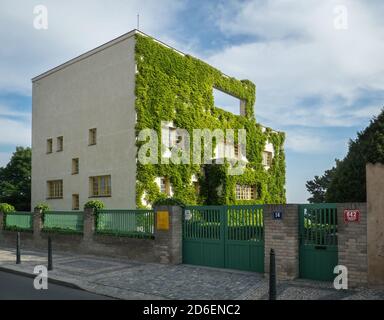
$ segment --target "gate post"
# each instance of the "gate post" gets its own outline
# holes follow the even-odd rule
[[[366,169],[367,201],[367,263],[368,281],[369,285],[384,285],[384,210],[383,212],[384,204],[384,164],[377,163],[375,164],[367,164]]]
[[[43,220],[42,222],[43,216],[43,214],[42,210],[38,209],[35,208],[33,215],[33,240],[35,245],[38,246],[42,243],[41,235],[41,231],[43,226]]]
[[[290,204],[286,205],[265,205],[263,217],[264,221],[264,241],[265,245],[264,256],[264,271],[269,274],[270,264],[269,254],[271,249],[274,249],[276,256],[276,274],[278,279],[283,280],[288,280],[298,278],[299,274],[299,214],[298,210],[299,206],[296,204]],[[273,215],[275,212],[280,214]]]
[[[347,267],[348,275],[348,287],[355,287],[367,284],[367,272],[368,274],[367,265],[367,216],[366,203],[337,203],[338,225],[338,264]],[[360,220],[357,222],[344,222],[344,210],[360,210]]]
[[[182,220],[183,210],[181,206],[161,205],[154,208],[154,224],[155,228],[154,233],[154,245],[156,254],[160,263],[169,264],[182,264]]]
[[[3,233],[4,223],[5,215],[1,210],[0,213],[0,240],[2,240]]]

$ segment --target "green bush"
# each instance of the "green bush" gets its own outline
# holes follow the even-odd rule
[[[14,212],[15,210],[14,206],[11,205],[7,203],[0,203],[0,212],[6,213],[5,214],[10,212]]]
[[[154,201],[153,206],[153,207],[157,206],[166,205],[174,205],[182,207],[185,207],[185,204],[179,199],[171,197],[167,197],[161,196]]]
[[[50,208],[48,204],[44,203],[40,203],[36,205],[34,209],[36,210],[40,210],[43,214],[44,213],[50,210]]]
[[[91,200],[87,202],[86,202],[84,206],[84,209],[88,209],[91,208],[95,210],[96,211],[105,208],[105,206],[103,202],[99,200]]]

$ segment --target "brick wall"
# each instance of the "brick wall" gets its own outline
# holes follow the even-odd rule
[[[345,203],[337,205],[338,219],[338,263],[347,267],[348,271],[348,283],[349,287],[354,287],[368,284],[367,283],[367,212],[365,203]],[[344,209],[360,209],[360,222],[352,222],[344,223]]]
[[[169,211],[169,230],[158,230],[157,219],[155,219],[155,237],[156,241],[155,246],[155,251],[158,258],[161,263],[165,263],[178,264],[182,263],[182,208],[174,206],[160,206],[155,209],[155,218],[156,218],[158,211]]]
[[[42,223],[41,214],[38,210],[34,214],[33,232],[21,232],[21,248],[35,248],[45,250],[47,249],[48,237],[51,237],[54,250],[76,252],[74,253],[91,254],[116,257],[123,257],[144,262],[157,262],[162,263],[177,264],[182,262],[182,226],[181,222],[182,216],[182,209],[178,207],[169,206],[158,208],[162,210],[168,210],[170,219],[169,230],[165,231],[155,229],[155,239],[141,239],[116,236],[102,235],[95,233],[95,217],[92,210],[84,210],[84,227],[82,235],[76,234],[63,234],[52,232],[42,232]],[[0,213],[0,245],[16,247],[16,232],[3,230],[2,220],[4,214]]]
[[[298,215],[298,205],[294,204],[287,205],[266,205],[264,208],[264,220],[265,254],[265,273],[269,273],[269,260],[270,249],[274,249],[276,257],[276,266],[277,278],[280,280],[297,278],[299,275],[299,247],[298,228],[299,224]],[[280,211],[284,214],[281,220],[273,220],[273,211]]]

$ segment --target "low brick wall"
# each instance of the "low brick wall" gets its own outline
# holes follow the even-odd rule
[[[169,264],[182,264],[182,208],[175,206],[162,206],[155,209],[155,222],[154,239],[141,239],[118,236],[103,235],[95,233],[95,217],[92,210],[85,210],[83,234],[63,234],[42,232],[41,212],[34,212],[34,233],[21,232],[21,243],[24,248],[28,247],[46,249],[49,235],[52,239],[54,249],[88,254],[117,257],[124,257],[143,262],[155,262]],[[269,254],[271,249],[275,250],[277,275],[278,280],[294,279],[299,277],[299,205],[294,204],[286,205],[264,205],[264,232],[265,254],[264,265],[267,276],[269,271]],[[369,260],[368,249],[368,218],[367,205],[363,203],[346,203],[337,205],[338,219],[338,264],[347,267],[349,287],[364,286],[368,284],[369,274],[368,264]],[[16,240],[16,232],[2,230],[3,216],[0,212],[0,243],[10,246],[15,246]],[[345,223],[343,214],[345,209],[360,209],[360,221]],[[273,219],[273,212],[282,212],[282,219]],[[376,271],[383,266],[376,265]]]
[[[34,212],[34,228],[33,232],[21,232],[21,247],[26,249],[31,248],[36,248],[46,250],[48,243],[48,237],[51,237],[54,250],[71,252],[85,254],[90,254],[114,257],[122,257],[144,262],[154,262],[172,264],[176,264],[181,263],[182,259],[181,220],[183,210],[179,207],[168,206],[159,208],[163,211],[169,211],[169,230],[159,230],[155,227],[154,239],[129,238],[131,237],[99,234],[95,233],[95,217],[92,210],[84,210],[84,225],[83,234],[78,234],[51,232],[46,232],[42,231],[42,221],[41,212]],[[16,247],[16,232],[3,230],[3,226],[1,223],[0,228],[0,243],[6,246]],[[3,214],[0,212],[0,221],[3,222]]]

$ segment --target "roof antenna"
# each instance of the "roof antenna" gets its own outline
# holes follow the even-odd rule
[[[140,28],[140,16],[141,15],[137,14],[137,30],[141,29]]]

